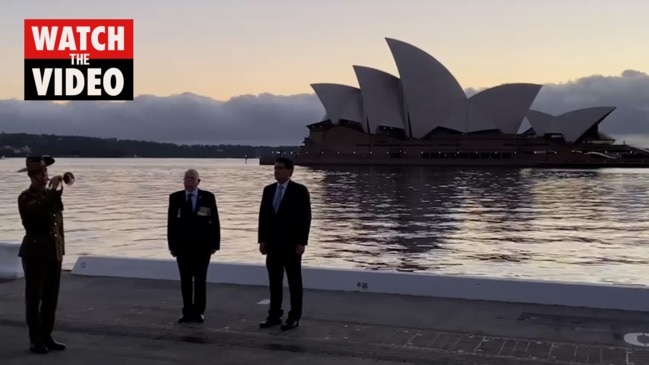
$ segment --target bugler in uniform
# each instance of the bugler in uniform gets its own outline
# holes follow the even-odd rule
[[[18,206],[25,233],[19,252],[23,265],[25,276],[25,292],[26,320],[29,332],[30,350],[36,353],[46,353],[52,350],[64,350],[66,345],[56,342],[51,335],[54,325],[59,292],[62,259],[65,252],[63,220],[62,212],[63,208],[62,198],[63,187],[60,177],[48,178],[47,167],[54,163],[54,158],[47,156],[26,157],[26,167],[18,171],[27,172],[32,184],[18,196]],[[61,189],[57,190],[60,184]]]

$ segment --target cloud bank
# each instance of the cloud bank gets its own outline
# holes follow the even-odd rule
[[[308,132],[306,125],[321,120],[325,112],[315,94],[283,96],[267,94],[238,96],[226,101],[220,101],[189,93],[163,97],[146,95],[138,96],[134,101],[125,103],[89,102],[72,102],[65,104],[16,100],[0,100],[0,131],[7,133],[36,133],[129,139],[192,144],[212,144],[299,145]],[[602,131],[618,138],[625,138],[628,143],[649,141],[649,74],[628,69],[619,76],[605,76],[595,75],[560,84],[547,84],[541,90],[531,108],[553,114],[560,114],[575,109],[596,106],[617,106],[616,110],[599,126]],[[465,91],[469,96],[480,90],[469,89]]]

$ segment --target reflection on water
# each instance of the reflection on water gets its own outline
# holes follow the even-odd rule
[[[321,169],[297,167],[294,179],[309,186],[312,198],[313,216],[312,234],[304,264],[312,266],[357,268],[561,280],[647,284],[649,271],[649,171],[630,169],[580,170],[516,169],[472,169],[393,167],[354,167]],[[217,196],[222,223],[222,249],[212,260],[262,263],[256,244],[257,214],[263,185],[272,182],[272,166],[259,166],[257,160],[197,160],[170,159],[58,159],[51,172],[73,171],[77,178],[76,184],[65,191],[67,246],[66,268],[70,268],[79,254],[104,254],[137,257],[169,257],[166,247],[166,214],[168,194],[182,188],[182,174],[187,167],[196,167],[201,174],[201,187],[213,191]],[[22,159],[0,160],[3,183],[0,187],[0,240],[20,241],[23,233],[17,210],[16,197],[28,184],[27,176],[14,172],[24,164]]]

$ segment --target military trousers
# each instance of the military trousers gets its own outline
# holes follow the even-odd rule
[[[23,259],[22,261],[25,278],[25,294],[26,320],[29,332],[29,338],[31,342],[44,341],[50,339],[54,326],[59,293],[62,262],[57,260],[43,260]]]

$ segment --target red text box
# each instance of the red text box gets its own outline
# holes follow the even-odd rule
[[[24,19],[24,59],[72,59],[73,55],[88,54],[88,59],[133,59],[133,19]]]

